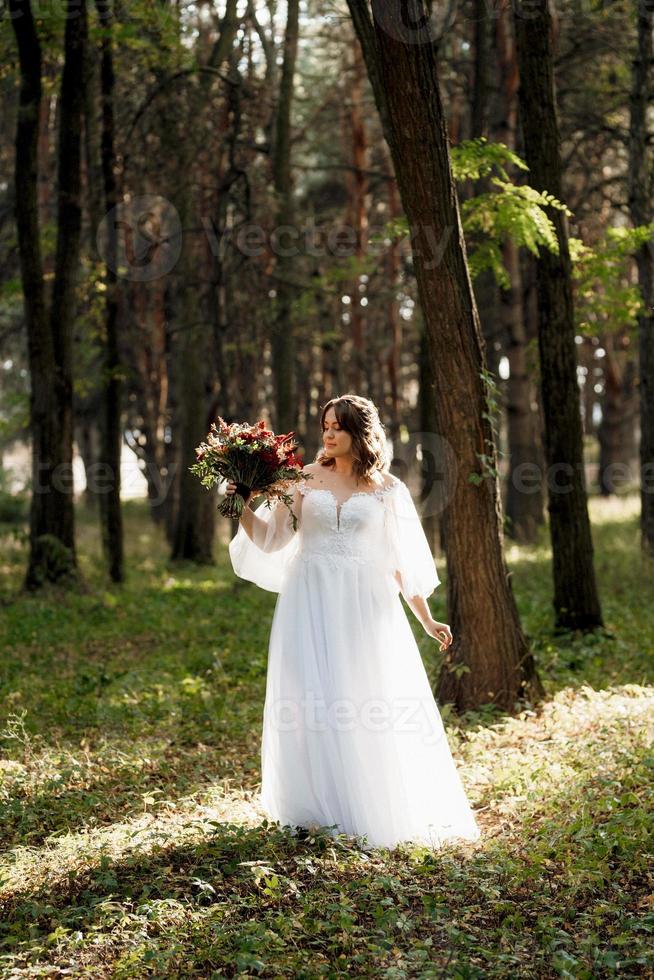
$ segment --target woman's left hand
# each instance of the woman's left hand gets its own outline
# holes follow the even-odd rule
[[[453,639],[449,625],[435,620],[431,619],[425,627],[426,632],[433,637],[439,642],[441,652],[449,647]]]

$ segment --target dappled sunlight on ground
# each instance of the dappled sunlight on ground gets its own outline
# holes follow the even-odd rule
[[[83,827],[74,831],[53,834],[38,847],[17,847],[6,853],[0,862],[1,898],[5,900],[12,897],[40,892],[45,889],[65,888],[73,877],[79,883],[80,876],[103,864],[123,860],[132,855],[162,854],[167,848],[190,846],[215,832],[216,827],[226,823],[255,827],[261,822],[263,816],[250,791],[228,791],[216,786],[204,795],[202,803],[192,798],[164,798],[156,788],[142,794],[140,812],[126,820],[99,827]]]
[[[530,825],[539,812],[547,812],[550,801],[566,791],[578,799],[581,786],[588,781],[596,781],[603,771],[616,764],[624,753],[647,751],[654,747],[654,687],[631,685],[597,691],[585,685],[578,689],[568,688],[559,691],[536,710],[522,711],[518,717],[508,717],[495,724],[466,732],[464,756],[469,762],[469,778],[474,798],[480,800],[489,825],[495,834],[514,836],[524,831],[526,821]]]
[[[364,975],[395,977],[507,977],[646,975],[654,911],[651,905],[654,795],[654,579],[642,573],[634,498],[614,501],[591,500],[596,565],[607,627],[597,633],[556,635],[552,628],[550,556],[546,528],[537,548],[507,545],[514,592],[547,692],[545,700],[512,716],[483,708],[456,718],[443,705],[448,741],[483,834],[476,844],[453,842],[438,852],[408,843],[392,851],[368,849],[363,841],[320,831],[297,835],[267,820],[258,802],[260,741],[268,635],[276,596],[234,579],[224,545],[210,568],[170,562],[162,530],[150,527],[145,509],[134,501],[126,509],[129,580],[123,587],[108,584],[96,557],[97,529],[81,519],[79,531],[87,588],[16,597],[25,556],[19,545],[7,560],[2,629],[7,650],[0,690],[0,975],[16,980],[39,976],[131,977],[258,975],[304,977]],[[441,659],[431,639],[411,620],[431,680],[437,677]],[[443,587],[431,602],[434,616],[446,618]]]
[[[592,525],[613,522],[617,523],[638,520],[640,512],[640,496],[638,492],[631,491],[627,493],[622,493],[606,497],[595,495],[589,496],[589,509]]]

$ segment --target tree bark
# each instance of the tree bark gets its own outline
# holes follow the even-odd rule
[[[506,386],[506,418],[509,467],[505,489],[507,536],[522,543],[533,542],[536,538],[539,526],[544,523],[544,466],[538,412],[531,406],[535,401],[535,372],[529,365],[522,278],[519,251],[509,238],[503,245],[503,260],[511,283],[508,290],[500,290],[500,307],[506,341],[506,353],[509,363],[509,376]],[[494,127],[494,137],[512,150],[516,150],[518,69],[509,7],[505,3],[498,12],[495,36],[499,79],[498,119]]]
[[[511,281],[510,289],[501,291],[502,307],[507,334],[507,353],[510,374],[507,384],[507,435],[509,458],[509,468],[506,491],[506,513],[510,520],[507,536],[524,543],[536,541],[539,526],[543,523],[543,484],[542,457],[537,413],[532,409],[533,387],[527,359],[527,342],[521,298],[522,294],[518,253],[514,244],[508,241],[503,248],[504,261]]]
[[[205,437],[209,426],[207,418],[207,388],[206,383],[208,348],[205,326],[198,318],[195,278],[201,259],[202,242],[196,243],[191,229],[190,189],[187,182],[181,192],[179,209],[182,226],[185,230],[182,263],[182,278],[177,337],[177,364],[178,418],[180,430],[180,469],[178,479],[179,494],[171,559],[176,560],[189,560],[201,564],[213,564],[213,532],[207,535],[207,505],[214,506],[213,494],[209,494],[189,468],[195,461],[195,449]],[[186,160],[186,167],[190,169],[190,160]]]
[[[291,169],[291,121],[293,97],[293,85],[298,46],[299,24],[299,0],[287,0],[287,19],[279,95],[274,132],[273,159],[273,183],[277,203],[276,222],[277,237],[276,288],[276,306],[272,340],[273,373],[275,380],[275,422],[278,433],[293,430],[297,416],[295,373],[295,341],[292,317],[292,303],[295,291],[292,281],[294,255],[284,254],[289,251],[288,234],[281,231],[293,227],[294,214]]]
[[[84,92],[84,55],[86,35],[86,6],[68,2],[65,35],[65,61],[61,83],[58,164],[57,238],[52,299],[48,309],[43,276],[38,209],[38,132],[41,101],[41,50],[29,0],[11,0],[10,13],[19,51],[21,86],[16,138],[16,216],[28,338],[31,383],[30,406],[33,481],[30,514],[30,552],[24,587],[33,590],[45,583],[77,578],[72,463],[73,441],[72,340],[75,307],[75,290],[81,235],[81,126]]]
[[[639,284],[645,308],[638,321],[639,353],[640,426],[641,546],[644,552],[654,556],[654,247],[651,238],[639,248],[636,256]],[[652,176],[648,150],[647,110],[652,98],[651,70],[653,54],[652,34],[654,13],[648,3],[636,4],[637,35],[636,50],[632,65],[632,85],[630,99],[629,156],[629,204],[633,226],[648,224],[652,219]]]
[[[386,363],[390,387],[390,417],[389,434],[395,440],[399,437],[401,410],[400,357],[402,345],[402,326],[398,298],[401,270],[399,241],[394,240],[387,249],[384,257],[385,287],[387,293],[386,306],[386,328],[388,339]],[[389,211],[389,219],[394,220],[402,215],[396,179],[394,173],[387,182]],[[392,163],[387,145],[383,144],[384,153],[383,160],[391,173]]]
[[[56,366],[55,387],[57,406],[57,447],[55,451],[64,479],[62,490],[55,488],[56,507],[59,511],[59,535],[75,562],[74,506],[72,462],[73,450],[73,379],[72,366],[74,321],[76,313],[76,287],[80,253],[82,212],[81,201],[81,178],[82,122],[84,107],[86,24],[86,3],[69,0],[66,6],[65,61],[61,83],[58,158],[57,241],[52,299],[50,309],[50,327],[53,339]]]
[[[119,315],[117,268],[117,237],[115,221],[107,221],[107,232],[104,371],[104,393],[101,432],[100,461],[110,481],[100,494],[100,509],[103,547],[110,577],[115,582],[123,582],[125,577],[122,514],[120,501],[122,436],[121,412],[123,384],[123,370],[119,347]],[[101,44],[101,94],[102,110],[101,155],[105,210],[108,214],[117,207],[119,196],[115,175],[116,163],[114,128],[114,96],[115,82],[111,32],[113,20],[112,0],[96,0],[96,6],[103,33]]]
[[[447,594],[454,641],[447,653],[438,686],[438,697],[464,711],[491,702],[510,712],[523,694],[536,699],[543,693],[528,645],[521,628],[503,553],[503,537],[496,454],[484,380],[485,364],[483,338],[467,266],[458,202],[452,176],[444,114],[439,91],[436,44],[427,36],[421,37],[405,28],[407,12],[398,0],[374,0],[372,22],[365,0],[348,0],[378,105],[386,111],[385,135],[391,150],[403,206],[411,230],[414,266],[427,337],[435,412],[435,428],[447,440],[454,465],[447,490],[450,501],[443,514],[448,569]],[[428,22],[423,5],[415,3],[408,12],[408,22]]]
[[[366,368],[370,363],[371,352],[366,335],[366,318],[360,300],[359,282],[360,264],[364,258],[367,240],[368,218],[367,202],[368,194],[368,179],[366,173],[368,166],[368,145],[365,121],[362,110],[365,67],[362,60],[360,47],[355,39],[353,55],[349,105],[343,108],[346,159],[350,160],[352,169],[346,172],[345,181],[348,195],[345,224],[353,232],[355,269],[356,273],[352,282],[343,284],[344,292],[349,293],[351,301],[348,311],[350,319],[349,330],[352,343],[352,355],[349,370],[349,390],[361,391],[366,379]]]
[[[592,538],[587,503],[579,390],[578,386],[570,260],[566,217],[559,209],[550,209],[559,244],[559,255],[542,248],[537,261],[537,283],[541,380],[545,427],[545,451],[548,479],[548,504],[553,562],[555,624],[557,628],[591,630],[603,625],[594,569]],[[520,78],[519,97],[526,161],[530,169],[530,185],[540,191],[548,191],[561,201],[562,196],[559,136],[554,89],[551,26],[547,0],[530,0],[529,4],[515,3],[514,16]]]
[[[488,116],[490,85],[490,65],[491,43],[490,26],[492,22],[486,0],[473,0],[474,18],[474,79],[471,109],[471,133],[473,138],[488,135]]]
[[[638,412],[636,378],[636,367],[633,360],[624,358],[622,366],[615,348],[616,338],[609,336],[604,339],[605,356],[602,361],[604,376],[604,393],[602,401],[602,417],[597,433],[600,449],[598,480],[600,493],[605,496],[617,493],[630,482],[632,464],[635,456],[635,431]]]
[[[205,235],[199,239],[195,230],[194,191],[209,167],[210,159],[205,148],[189,139],[184,141],[179,154],[180,172],[186,177],[180,189],[179,207],[184,233],[178,318],[176,375],[177,411],[180,429],[179,473],[176,483],[176,503],[171,558],[175,560],[190,560],[200,564],[213,564],[213,543],[215,527],[215,495],[207,493],[189,467],[196,461],[195,449],[207,435],[216,398],[213,370],[220,348],[216,335],[223,325],[214,321],[211,333],[205,327],[206,309],[223,314],[214,304],[224,298],[220,293],[212,295],[214,284],[209,276],[203,276],[209,257]],[[238,24],[235,0],[228,0],[219,35],[213,47],[208,67],[217,69],[229,58]],[[238,75],[233,64],[230,73],[230,99],[219,125],[222,132],[232,125],[236,142],[239,114]],[[209,75],[204,74],[190,93],[190,109],[199,117],[210,94]],[[227,173],[220,177],[214,192],[221,199],[239,175],[236,171],[232,142]],[[199,210],[204,211],[206,206],[200,193]],[[228,393],[222,390],[221,395],[224,400]]]

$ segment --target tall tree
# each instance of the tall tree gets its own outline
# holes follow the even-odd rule
[[[276,404],[275,421],[278,431],[289,431],[296,424],[297,412],[295,385],[295,355],[296,349],[292,319],[292,303],[295,291],[292,282],[294,259],[290,251],[288,232],[293,226],[294,216],[291,164],[291,137],[294,79],[297,56],[299,29],[299,0],[287,0],[287,17],[280,84],[274,130],[272,162],[274,191],[276,200],[276,233],[277,249],[276,272],[276,306],[272,345],[273,365],[276,387],[275,396]]]
[[[540,369],[545,433],[545,452],[548,476],[548,504],[553,561],[555,626],[566,629],[593,629],[603,624],[594,568],[592,539],[587,503],[579,390],[578,386],[570,258],[566,217],[562,210],[550,208],[551,217],[556,229],[559,247],[558,254],[542,248],[537,261]],[[519,99],[526,160],[530,169],[530,185],[540,191],[547,191],[562,201],[560,146],[553,73],[551,22],[547,0],[516,1],[514,19],[520,78]]]
[[[212,565],[215,518],[213,503],[189,469],[195,458],[194,448],[202,441],[211,422],[210,414],[214,404],[211,373],[209,369],[211,342],[215,337],[207,327],[203,314],[203,306],[212,287],[202,280],[203,261],[207,260],[206,237],[196,235],[193,225],[193,197],[194,183],[190,176],[206,165],[203,146],[188,139],[179,151],[181,172],[187,176],[180,188],[178,203],[182,223],[185,230],[183,243],[181,297],[179,301],[179,329],[177,333],[177,362],[176,366],[180,436],[179,450],[181,467],[178,482],[178,495],[171,555],[174,560],[190,560]],[[229,57],[236,29],[235,4],[230,2],[220,27],[220,35],[213,46],[207,72],[201,75],[199,86],[191,86],[190,104],[197,118],[201,118],[203,103],[211,91],[206,79],[220,68],[223,60]],[[226,195],[231,177],[229,172],[219,176],[219,196]],[[232,65],[232,76],[228,87],[241,85],[238,74]],[[231,125],[236,126],[237,111]],[[199,127],[199,138],[203,140],[202,131]],[[221,392],[223,400],[227,393]]]
[[[506,421],[509,470],[507,475],[505,504],[508,521],[507,536],[523,542],[534,542],[539,526],[544,523],[543,460],[538,413],[535,409],[534,372],[529,362],[523,282],[519,251],[514,241],[508,237],[502,246],[503,261],[510,283],[509,288],[500,291],[500,314],[503,324],[509,370],[509,376],[506,386]],[[498,11],[496,26],[496,42],[498,85],[498,120],[494,128],[494,138],[516,151],[518,104],[518,69],[510,11],[505,3]]]
[[[447,595],[454,640],[439,679],[438,697],[463,710],[491,702],[511,711],[520,695],[539,696],[543,692],[526,639],[521,628],[503,552],[503,537],[496,451],[490,417],[483,340],[468,269],[458,203],[453,178],[437,68],[437,46],[429,33],[428,11],[420,0],[407,5],[398,0],[373,0],[371,19],[366,0],[348,0],[393,160],[403,207],[411,230],[414,267],[427,338],[436,426],[449,442],[458,468],[448,476],[450,501],[442,518],[448,570]]]
[[[344,130],[347,142],[346,154],[351,160],[351,170],[346,173],[346,184],[348,191],[348,201],[346,211],[346,227],[352,231],[354,244],[353,253],[355,275],[352,282],[343,286],[344,290],[349,292],[351,301],[348,310],[352,349],[350,373],[351,377],[350,383],[353,390],[361,392],[366,374],[366,367],[372,354],[367,342],[365,308],[361,306],[360,279],[360,265],[364,257],[367,238],[368,220],[368,198],[369,194],[367,171],[368,143],[365,118],[363,112],[363,84],[366,77],[359,44],[353,38],[354,46],[352,54],[350,95],[349,104],[344,105]]]
[[[104,393],[101,432],[102,438],[99,459],[105,466],[110,479],[106,492],[100,493],[100,505],[103,547],[111,579],[116,582],[124,581],[122,510],[120,505],[122,432],[121,408],[122,396],[122,367],[119,349],[119,336],[117,262],[117,238],[116,221],[110,220],[107,224],[105,327],[105,356],[103,386]],[[102,171],[105,209],[109,215],[117,206],[119,197],[116,176],[114,105],[115,80],[112,45],[112,27],[113,21],[112,0],[95,0],[102,30],[100,79],[102,114],[101,141]]]
[[[651,239],[641,246],[636,255],[639,283],[645,307],[639,318],[639,350],[641,505],[641,544],[644,551],[654,556],[654,246]],[[629,163],[629,203],[632,220],[635,226],[648,224],[652,219],[652,166],[648,151],[647,111],[652,99],[653,20],[654,14],[650,4],[643,2],[636,4],[637,39],[632,68],[632,82],[630,98]]]
[[[81,137],[85,79],[86,5],[70,0],[66,3],[65,50],[60,96],[58,155],[57,236],[52,294],[48,305],[43,277],[38,208],[38,123],[42,92],[41,80],[42,64],[40,44],[29,0],[10,0],[10,12],[19,52],[21,79],[20,103],[16,135],[15,183],[16,189],[16,215],[28,337],[31,384],[30,411],[33,486],[30,514],[30,553],[25,588],[36,589],[46,581],[57,581],[76,574],[72,459],[73,447],[73,413],[72,342],[81,231]]]

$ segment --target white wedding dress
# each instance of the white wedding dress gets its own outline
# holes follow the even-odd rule
[[[329,828],[329,832],[361,836],[369,846],[391,847],[408,840],[437,847],[450,838],[476,840],[481,836],[452,757],[442,721],[402,602],[394,572],[399,570],[403,596],[430,596],[440,581],[415,505],[404,482],[387,473],[388,485],[371,492],[356,492],[340,503],[331,490],[315,487],[315,479],[303,480],[294,491],[293,510],[298,518],[298,530],[294,533],[288,509],[281,503],[263,504],[255,512],[264,524],[255,527],[254,544],[241,524],[228,549],[236,575],[278,594],[270,635],[266,695],[263,715],[261,804],[269,816],[283,825]]]

